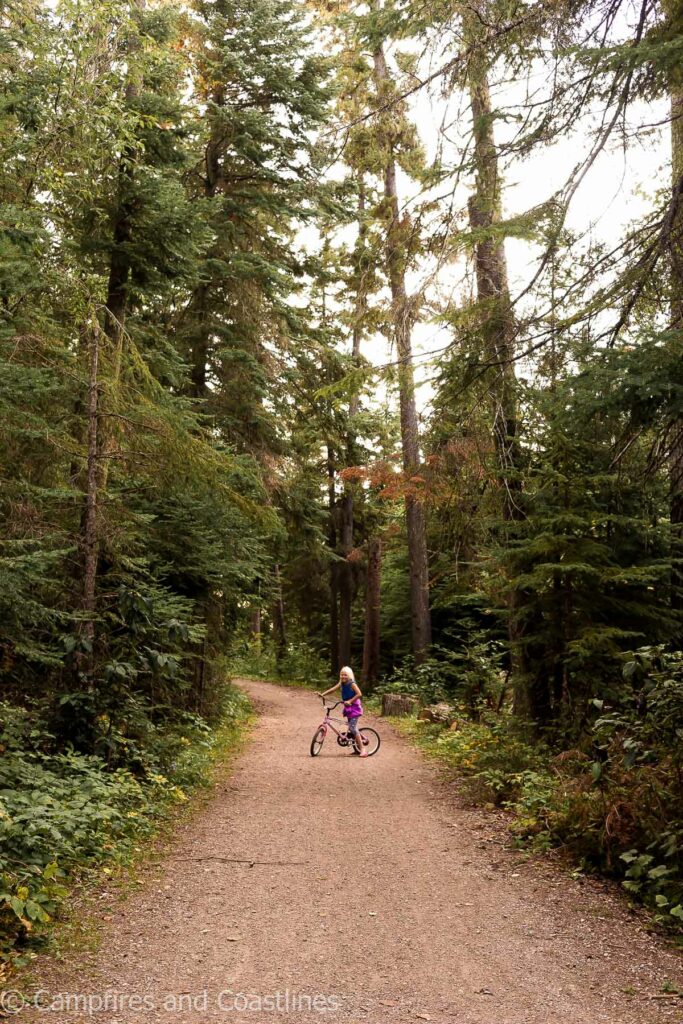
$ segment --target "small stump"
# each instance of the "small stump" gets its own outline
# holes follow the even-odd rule
[[[428,722],[450,726],[456,718],[455,710],[449,705],[445,703],[440,703],[426,707],[423,709],[419,716],[420,719]]]
[[[419,703],[417,699],[408,695],[387,693],[382,695],[382,715],[400,717],[412,715]]]

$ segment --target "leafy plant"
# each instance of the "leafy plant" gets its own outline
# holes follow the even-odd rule
[[[36,716],[7,704],[0,705],[0,903],[0,957],[14,957],[33,931],[49,923],[68,894],[71,885],[84,871],[129,859],[174,805],[186,799],[188,790],[206,783],[212,761],[227,735],[232,741],[248,714],[248,702],[241,692],[226,687],[223,697],[220,724],[214,729],[199,715],[181,714],[172,728],[160,729],[146,739],[147,745],[129,759],[135,766],[110,770],[102,757],[71,750],[61,753],[55,750],[55,739]]]

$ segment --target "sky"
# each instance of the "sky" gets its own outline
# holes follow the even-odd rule
[[[573,196],[565,226],[592,241],[617,242],[628,225],[648,211],[654,191],[668,181],[670,155],[667,126],[652,129],[646,126],[666,121],[667,112],[663,102],[649,104],[635,103],[629,110],[630,139],[626,150],[617,138],[600,154]],[[536,207],[562,187],[575,165],[585,157],[592,145],[588,121],[560,140],[533,151],[528,157],[511,161],[504,168],[503,214],[506,218]],[[419,90],[409,101],[410,113],[418,129],[429,158],[433,159],[439,144],[441,123],[454,121],[453,145],[444,147],[444,156],[455,161],[470,126],[466,99],[455,91],[446,101],[437,88]],[[428,413],[439,351],[453,339],[449,329],[428,320],[415,326],[413,338],[418,403],[424,416]],[[493,106],[509,109],[523,105],[529,88],[543,92],[547,73],[540,63],[530,66],[524,79],[491,86]],[[505,243],[512,296],[518,294],[534,274],[540,250],[527,242],[508,238]],[[436,290],[432,284],[426,292],[432,297],[465,294],[464,263],[445,267],[438,276]],[[394,358],[386,339],[379,335],[363,341],[363,354],[377,366]],[[403,174],[398,175],[402,202],[411,210],[416,188]],[[464,211],[473,184],[464,180],[456,191],[456,206]],[[409,277],[410,291],[419,291],[430,271],[428,266]],[[497,120],[495,130],[497,143],[504,143],[516,127]]]

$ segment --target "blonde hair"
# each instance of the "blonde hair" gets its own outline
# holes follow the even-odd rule
[[[345,666],[340,669],[340,677],[343,673],[347,674],[351,682],[355,682],[355,678],[353,670],[349,666]]]

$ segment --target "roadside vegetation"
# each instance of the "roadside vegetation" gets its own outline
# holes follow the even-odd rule
[[[330,672],[329,667],[319,653],[304,639],[289,641],[284,654],[278,654],[271,643],[259,636],[254,637],[245,632],[234,641],[233,654],[229,662],[230,674],[235,678],[241,677],[268,681],[315,690],[329,685]]]
[[[0,703],[0,925],[0,961],[18,966],[26,963],[38,940],[43,939],[68,902],[73,887],[90,884],[133,863],[162,826],[193,793],[211,783],[215,766],[225,760],[239,745],[250,718],[250,704],[244,694],[227,684],[219,696],[213,722],[195,713],[183,712],[157,723],[142,719],[124,735],[119,735],[116,759],[108,761],[99,753],[88,753],[71,746],[65,750],[57,735],[53,707],[47,704],[27,708]],[[110,732],[109,723],[103,719],[99,724],[102,736]]]
[[[544,739],[515,715],[501,688],[505,684],[493,671],[487,674],[493,685],[477,687],[476,699],[466,681],[458,685],[457,674],[446,681],[437,666],[432,673],[427,665],[411,686],[402,673],[379,688],[374,706],[384,692],[413,693],[427,709],[431,704],[444,721],[435,722],[419,718],[419,711],[391,721],[428,756],[438,761],[473,802],[510,811],[509,828],[520,846],[537,852],[559,847],[581,871],[601,873],[618,881],[629,896],[649,906],[656,922],[679,933],[683,924],[683,795],[683,657],[645,647],[622,659],[621,680],[605,698],[593,698],[585,709],[585,721],[573,744],[559,745],[551,733]],[[486,663],[480,664],[479,679],[487,679]]]

